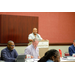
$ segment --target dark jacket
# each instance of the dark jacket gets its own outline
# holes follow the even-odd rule
[[[75,54],[75,49],[74,45],[71,45],[69,48],[69,53],[71,57],[74,52]]]
[[[7,47],[1,51],[1,60],[3,60],[7,62],[14,62],[18,55],[18,54],[14,48],[11,52]]]

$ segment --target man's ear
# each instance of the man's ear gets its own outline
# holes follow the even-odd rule
[[[52,56],[52,60],[54,60],[54,56]]]
[[[9,47],[9,45],[6,46]]]

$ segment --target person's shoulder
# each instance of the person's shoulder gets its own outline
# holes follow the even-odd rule
[[[28,34],[31,35],[33,35],[33,33]]]
[[[31,49],[32,45],[32,44],[28,46],[27,45],[26,49]]]
[[[16,49],[13,49],[13,51],[16,51]]]
[[[39,35],[38,33],[37,36],[41,37],[40,33]]]
[[[2,51],[6,51],[7,49],[7,47],[2,50]]]
[[[68,48],[72,48],[74,46],[72,45]]]
[[[40,34],[37,33],[37,35],[41,36],[40,35]]]
[[[1,49],[1,53],[7,52],[7,47],[2,50]]]

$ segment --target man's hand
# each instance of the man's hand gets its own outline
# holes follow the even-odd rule
[[[40,59],[40,56],[38,56],[38,59]]]
[[[32,55],[31,58],[34,58]]]
[[[26,54],[25,60],[27,58],[28,58]],[[30,56],[30,58],[35,58],[32,56]]]
[[[32,42],[34,40],[30,39],[29,38],[29,42]]]

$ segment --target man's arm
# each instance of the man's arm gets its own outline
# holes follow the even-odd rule
[[[33,35],[29,34],[28,39],[29,42],[32,42],[33,41],[32,36]]]
[[[16,50],[15,51],[15,58],[17,58],[18,54]]]
[[[6,53],[6,51],[2,51],[2,56],[4,61],[11,62],[15,61],[15,58],[8,57]]]
[[[38,34],[37,34],[40,40],[43,40],[43,38]]]
[[[69,46],[69,53],[71,57],[73,53],[73,52],[71,48]]]
[[[32,42],[34,40],[30,39],[29,38],[29,42]]]
[[[38,59],[40,59],[39,52],[39,47],[38,50]]]

